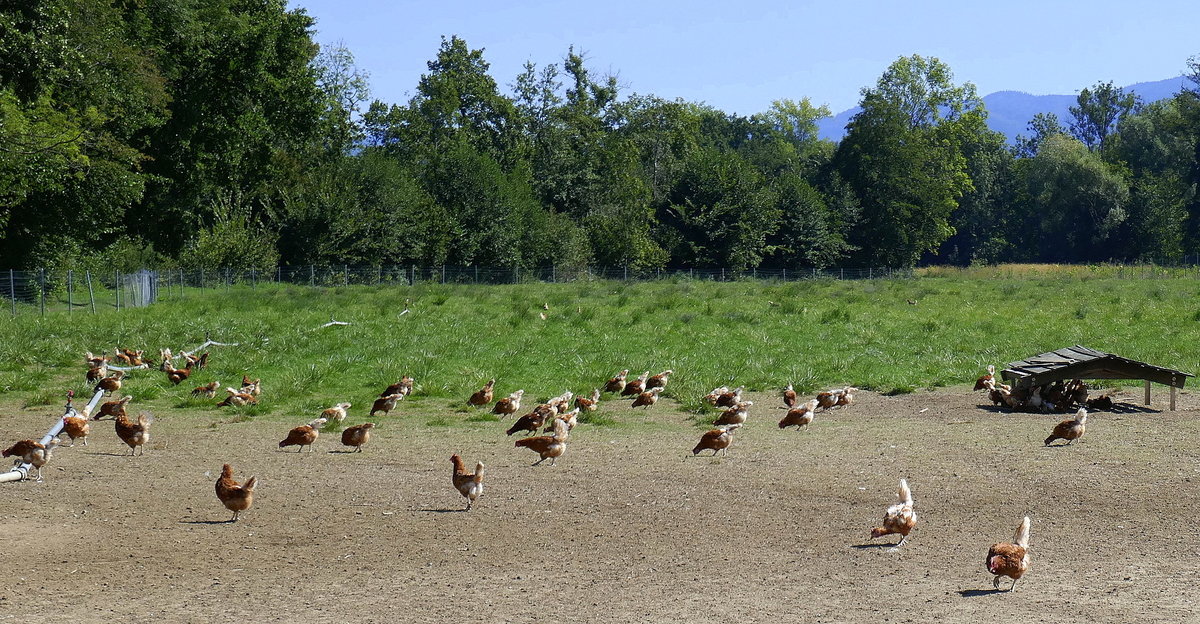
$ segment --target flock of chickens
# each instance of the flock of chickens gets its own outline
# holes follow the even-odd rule
[[[994,405],[1003,405],[1013,411],[1052,412],[1068,412],[1077,406],[1095,410],[1107,410],[1113,407],[1112,399],[1107,395],[1089,399],[1087,386],[1080,378],[1067,382],[1060,380],[1044,386],[1040,385],[1027,388],[1019,387],[1014,389],[1011,385],[997,383],[995,377],[995,366],[989,365],[986,374],[976,380],[974,390],[987,390],[989,398]]]
[[[527,448],[539,455],[536,466],[549,458],[551,466],[565,454],[570,433],[576,426],[581,413],[596,411],[602,393],[598,387],[586,398],[566,391],[517,418],[506,434],[547,432],[515,441],[515,448]],[[68,392],[68,409],[60,434],[86,445],[91,422],[111,416],[117,437],[130,448],[130,454],[144,451],[153,417],[144,413],[132,420],[126,411],[132,397],[128,395],[102,403],[93,415],[71,409],[74,392]],[[992,365],[977,381],[975,390],[987,390],[992,400],[1017,409],[1062,410],[1087,402],[1087,387],[1079,380],[1021,393],[996,382]],[[693,457],[703,451],[726,454],[736,431],[746,423],[753,401],[742,400],[743,387],[731,389],[722,385],[704,396],[705,402],[723,410],[692,450]],[[851,406],[857,388],[850,386],[818,393],[815,398],[802,402],[791,384],[782,392],[786,415],[778,422],[779,429],[810,426],[818,411]],[[985,564],[997,589],[1002,576],[1014,579],[1010,591],[1028,568],[1029,519],[1026,515],[1018,528],[1012,543],[996,543],[989,550]],[[632,399],[632,408],[655,405],[674,371],[667,370],[652,376],[649,370],[629,382],[627,368],[604,383],[604,392]],[[870,532],[871,539],[889,535],[902,536],[896,547],[903,545],[918,522],[909,483],[901,478],[896,503],[887,508],[881,525]],[[240,483],[233,479],[233,468],[225,463],[215,486],[216,497],[233,515],[229,522],[237,521],[241,512],[251,509],[256,480],[253,476]],[[319,418],[290,430],[278,447],[312,448],[326,424],[343,422],[353,404],[346,402],[323,410]],[[469,511],[483,493],[484,465],[479,461],[469,473],[461,456],[451,455],[453,487],[466,499]],[[491,407],[491,413],[503,417],[520,413],[525,390],[519,390],[494,402],[495,378],[469,397],[467,404],[477,408]],[[42,480],[41,469],[50,459],[59,441],[57,436],[44,445],[36,440],[21,440],[1,453],[35,467],[38,482]],[[110,395],[121,389],[124,370],[107,371],[110,361],[106,354],[95,356],[89,351],[87,380],[96,382],[94,392]],[[207,365],[208,354],[181,353],[187,364],[175,369],[169,349],[161,351],[159,367],[176,386]],[[374,401],[369,416],[388,415],[404,397],[412,393],[416,381],[406,376],[388,387]],[[262,394],[261,380],[243,376],[241,388],[226,388],[227,397],[217,405],[250,405]],[[1075,418],[1059,422],[1044,444],[1063,438],[1067,445],[1085,434],[1087,410],[1080,407]],[[368,422],[343,429],[340,441],[358,453],[369,442],[375,423]],[[124,366],[145,368],[154,364],[139,351],[117,349],[115,359]],[[217,381],[192,389],[192,396],[214,398],[220,385]]]

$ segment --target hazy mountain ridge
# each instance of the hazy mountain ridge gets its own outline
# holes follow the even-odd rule
[[[1069,107],[1076,104],[1076,95],[1034,95],[1020,91],[1006,90],[988,94],[982,98],[989,114],[988,125],[991,129],[1005,134],[1011,143],[1017,135],[1028,134],[1026,126],[1036,113],[1055,113],[1064,127],[1070,124]],[[1186,79],[1181,76],[1157,81],[1137,83],[1123,88],[1138,94],[1146,103],[1173,96],[1181,90]],[[845,127],[861,109],[855,106],[819,123],[819,136],[824,139],[839,140],[845,135]]]

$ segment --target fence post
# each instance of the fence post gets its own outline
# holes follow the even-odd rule
[[[350,282],[349,275],[349,271],[348,264],[344,264],[344,285],[348,286]]]
[[[11,312],[12,316],[16,317],[15,292],[15,273],[13,269],[9,270]]]
[[[95,301],[93,288],[92,284],[92,280],[90,274],[90,269],[85,272],[85,277],[88,288],[90,308],[93,315],[96,313]]]
[[[256,269],[252,268],[249,270],[251,271],[251,275],[252,289],[256,289]]]
[[[67,270],[67,280],[68,309],[69,316],[72,312],[73,304],[73,270]]]
[[[624,267],[624,281],[628,281],[628,266],[627,263]]]
[[[184,294],[184,280],[185,282],[184,272],[182,268],[180,268],[179,288],[180,298],[182,301]]]
[[[120,310],[120,284],[119,271],[114,270],[114,307],[116,310]]]
[[[444,284],[446,283],[446,266],[444,263],[441,268],[441,283]]]

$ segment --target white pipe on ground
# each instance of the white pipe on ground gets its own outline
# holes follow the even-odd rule
[[[102,398],[104,394],[104,390],[98,389],[92,398],[85,407],[82,413],[83,418],[89,418],[91,414]],[[65,415],[71,415],[71,412],[78,414],[73,407],[70,407]]]
[[[181,350],[177,353],[173,353],[169,359],[174,360],[184,357],[184,354],[193,354],[210,346],[239,346],[239,343],[222,343],[206,339],[206,342],[191,350]]]
[[[55,424],[39,442],[45,446],[62,431],[64,424],[63,418],[69,416],[78,416],[79,414],[75,409],[72,401],[68,400],[63,417],[59,418]],[[23,480],[27,477],[32,465],[27,463],[23,463],[16,466],[6,473],[0,473],[0,483]],[[85,413],[89,413],[101,399],[104,391],[97,391],[89,403]]]

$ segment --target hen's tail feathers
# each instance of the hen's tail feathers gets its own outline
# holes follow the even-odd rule
[[[907,483],[906,479],[901,479],[898,494],[899,501],[905,505],[912,506],[913,502],[911,491]]]
[[[1031,522],[1029,517],[1025,516],[1021,524],[1018,528],[1015,535],[1014,543],[1022,547],[1028,548],[1029,542],[1030,526]]]
[[[481,483],[483,479],[484,473],[484,464],[481,462],[477,462],[473,479],[474,483]]]
[[[243,484],[243,489],[248,492],[252,492],[256,485],[256,477],[252,476]]]

